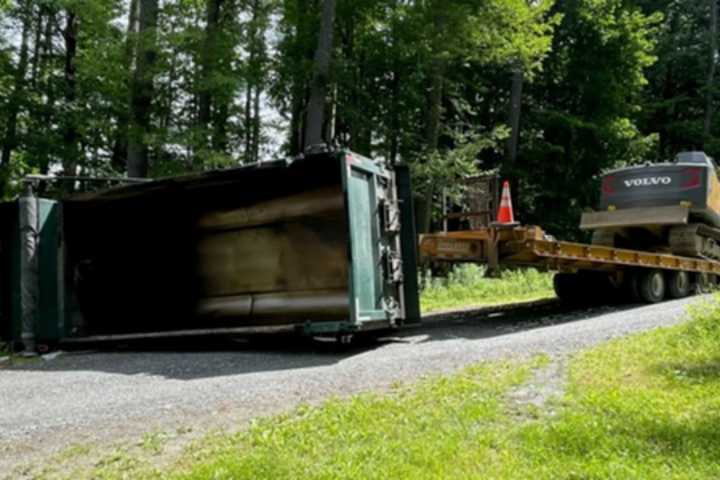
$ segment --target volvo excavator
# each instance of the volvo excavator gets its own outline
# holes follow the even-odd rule
[[[596,245],[673,254],[679,256],[720,260],[720,184],[717,167],[713,159],[702,152],[685,152],[677,155],[672,162],[622,168],[609,172],[602,177],[602,189],[599,211],[582,214],[581,229],[592,231],[592,243]]]
[[[689,258],[715,262],[720,261],[720,184],[716,162],[702,151],[679,153],[673,161],[620,168],[609,172],[602,176],[600,205],[598,211],[583,213],[580,229],[592,232],[592,245],[596,246],[672,255],[678,258]],[[630,293],[631,298],[651,302],[661,301],[664,297],[681,298],[690,294],[692,290],[705,291],[717,282],[717,275],[705,273],[694,273],[678,269],[663,271],[644,268],[615,270],[608,275],[582,271],[572,274],[560,274],[555,277],[556,290],[561,298],[582,297],[582,293],[595,290],[602,291],[608,279],[612,285]]]

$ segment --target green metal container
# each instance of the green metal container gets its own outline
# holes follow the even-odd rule
[[[406,168],[386,168],[382,163],[345,151],[313,155],[291,162],[277,162],[125,186],[65,199],[60,203],[40,200],[39,297],[36,331],[37,340],[47,343],[128,336],[196,333],[297,331],[312,335],[337,335],[392,328],[420,321],[415,236],[409,175]],[[21,280],[11,267],[3,278],[2,317],[2,336],[18,339],[19,314],[11,298]],[[1,258],[9,265],[17,263],[19,245],[10,243],[10,254]],[[7,236],[19,243],[20,235],[13,233]]]
[[[0,204],[0,317],[0,338],[13,344],[19,344],[24,333],[33,335],[37,344],[46,345],[55,343],[66,334],[64,323],[62,276],[61,231],[60,205],[57,201],[34,198],[37,213],[35,229],[38,240],[37,261],[37,282],[25,296],[35,297],[34,301],[23,298],[23,281],[20,249],[22,243],[19,201]],[[23,329],[23,309],[32,309],[31,329]],[[29,306],[27,302],[34,302],[34,307]]]

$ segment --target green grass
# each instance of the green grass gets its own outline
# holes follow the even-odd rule
[[[357,479],[418,478],[447,470],[449,458],[456,472],[473,471],[477,465],[477,452],[487,450],[502,427],[504,395],[510,388],[523,382],[528,376],[532,367],[541,364],[542,358],[520,366],[507,363],[476,366],[454,376],[427,380],[414,388],[397,388],[389,395],[362,395],[347,401],[335,400],[325,404],[322,408],[303,408],[292,414],[258,422],[249,431],[224,439],[204,452],[197,453],[198,464],[177,478],[183,479],[280,478],[324,479],[336,478]],[[203,456],[211,458],[209,462],[202,461]]]
[[[426,479],[451,478],[504,479],[720,479],[720,303],[713,303],[694,308],[692,321],[677,327],[662,329],[611,342],[575,356],[567,364],[565,391],[541,406],[519,404],[510,393],[519,386],[525,384],[536,369],[545,368],[552,359],[542,356],[529,361],[483,363],[449,376],[428,378],[414,385],[399,385],[384,394],[366,394],[343,400],[332,400],[319,407],[302,407],[290,413],[262,420],[240,433],[211,435],[192,445],[178,461],[155,471],[127,458],[110,468],[107,462],[87,474],[88,478],[266,479]]]
[[[518,472],[506,477],[521,478],[525,472],[537,479],[552,478],[691,479],[720,477],[720,305],[716,302],[693,307],[693,321],[686,325],[643,334],[627,340],[615,341],[581,355],[571,364],[569,388],[558,419],[517,428],[508,438],[515,454],[506,466],[507,472]]]
[[[529,364],[485,364],[450,377],[423,382],[415,389],[405,389],[386,396],[364,396],[261,422],[248,432],[225,440],[223,447],[193,467],[178,478],[412,478],[585,479],[720,478],[720,306],[713,304],[695,308],[693,322],[679,327],[664,329],[612,342],[577,356],[569,364],[567,392],[552,404],[539,409],[528,408],[525,416],[509,405],[505,393],[528,378],[532,368],[539,368],[548,360],[539,359]]]
[[[548,273],[542,273],[532,269],[527,269],[503,272],[501,278],[493,279],[484,277],[485,271],[482,267],[473,264],[456,266],[449,274],[447,278],[433,278],[423,277],[422,282],[421,306],[424,313],[450,309],[488,306],[516,302],[529,301],[555,297],[552,285],[552,275]]]
[[[24,357],[13,352],[8,344],[0,341],[0,360],[0,369],[6,368],[12,366],[19,366],[31,364],[38,362],[42,360],[37,356],[31,357]]]

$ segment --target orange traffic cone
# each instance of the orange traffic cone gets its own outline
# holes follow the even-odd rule
[[[510,191],[510,185],[508,181],[504,181],[503,186],[500,205],[498,211],[496,224],[503,225],[512,225],[516,223],[514,217],[511,194]]]

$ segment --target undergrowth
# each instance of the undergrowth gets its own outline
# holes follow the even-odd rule
[[[486,278],[485,273],[485,268],[474,264],[464,264],[457,266],[449,272],[447,277],[433,277],[427,274],[421,276],[421,301],[422,311],[426,313],[436,311],[448,309],[487,306],[515,302],[528,301],[554,297],[552,274],[540,272],[534,269],[508,270],[502,272],[500,278]]]

